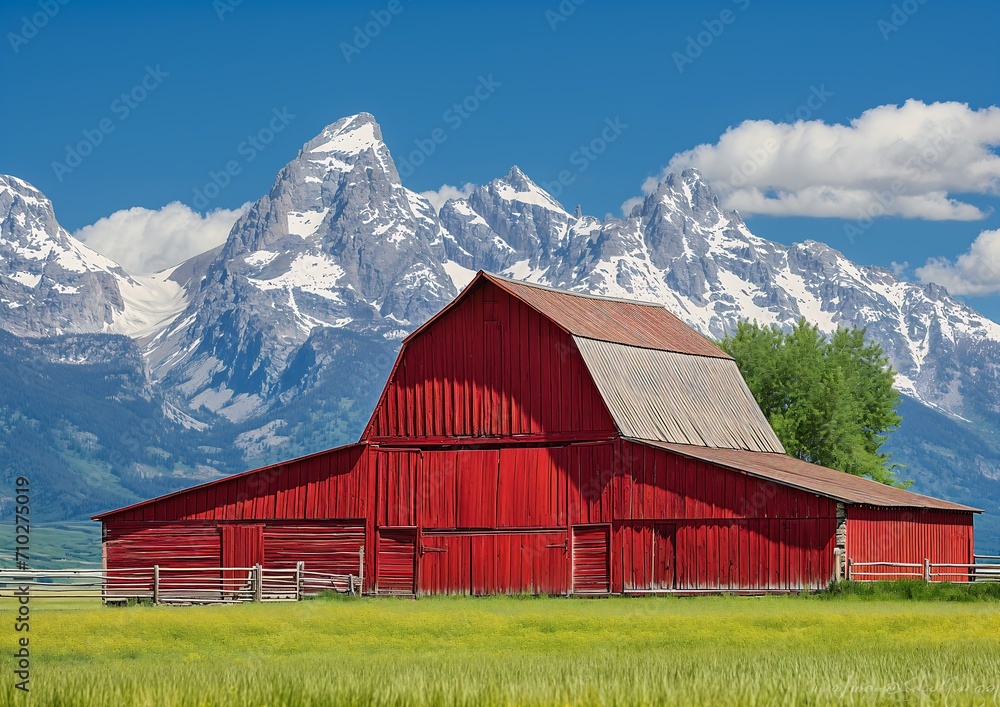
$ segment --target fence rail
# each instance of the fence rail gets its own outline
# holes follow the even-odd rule
[[[148,600],[155,604],[203,604],[294,601],[326,591],[358,595],[363,587],[364,571],[364,549],[359,552],[358,574],[337,574],[308,570],[303,562],[298,562],[293,569],[264,567],[259,564],[249,567],[176,567],[155,565],[151,567],[105,569],[19,570],[0,569],[0,597],[11,597],[27,591],[32,598],[100,598],[105,604]]]
[[[877,581],[889,579],[922,579],[929,582],[1000,582],[1000,556],[974,556],[974,562],[969,564],[953,563],[932,563],[926,559],[921,563],[871,562],[856,562],[851,559],[847,559],[846,578],[855,581]]]

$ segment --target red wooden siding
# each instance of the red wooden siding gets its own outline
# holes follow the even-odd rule
[[[548,530],[533,532],[469,533],[451,532],[423,533],[420,540],[418,567],[420,593],[497,594],[523,593],[564,594],[568,592],[569,574],[567,531],[563,530]]]
[[[939,511],[923,509],[890,509],[862,506],[849,506],[847,514],[847,557],[856,562],[892,562],[922,564],[926,558],[934,563],[969,564],[974,561],[973,536],[973,514],[965,512]],[[953,576],[951,581],[966,581],[967,577]],[[866,572],[877,568],[865,568]]]
[[[570,336],[544,316],[489,282],[484,282],[436,321],[431,329],[407,341],[363,439],[375,439],[385,437],[431,438],[593,433],[614,434],[616,428]]]
[[[696,522],[680,520],[670,523],[647,522],[617,524],[614,541],[613,587],[615,591],[781,590],[818,589],[825,587],[833,578],[834,519],[784,520],[750,519],[730,522],[710,521]]]
[[[615,453],[616,446],[611,444],[587,444],[570,446],[562,450],[568,475],[568,523],[576,524],[610,523],[613,517],[612,504],[613,478],[616,473],[621,473],[626,467],[622,463],[622,456]]]
[[[610,591],[610,561],[609,556],[610,526],[586,526],[573,528],[572,537],[572,573],[573,577],[572,588],[574,593],[606,593]]]
[[[303,562],[307,571],[359,576],[360,571],[359,552],[365,542],[365,529],[363,519],[347,523],[299,523],[291,522],[274,524],[270,523],[263,527],[263,565],[270,569],[294,569],[297,562]]]
[[[105,539],[104,547],[106,567],[116,569],[150,568],[154,566],[168,567],[220,569],[221,565],[221,537],[218,529],[214,524],[115,522],[106,522],[104,527]],[[202,580],[206,578],[204,573],[192,574],[172,572],[161,575],[161,589],[181,587],[191,580]],[[109,586],[114,587],[115,581],[110,581]],[[148,572],[141,575],[149,578]],[[123,583],[130,581],[122,578]]]
[[[829,498],[757,478],[713,464],[672,454],[664,450],[622,441],[616,448],[613,504],[615,519],[645,520],[681,518],[704,519],[757,518],[835,518],[836,503]]]
[[[366,446],[352,445],[221,480],[162,498],[153,502],[123,509],[105,518],[106,522],[132,521],[136,522],[193,520],[214,521],[251,521],[281,518],[302,519],[362,518],[367,516],[367,471],[365,463]]]
[[[378,531],[377,548],[377,567],[374,588],[379,594],[414,594],[416,553],[416,529],[401,529],[385,528]]]
[[[375,453],[377,501],[376,522],[379,527],[388,526],[412,526],[416,525],[415,506],[415,492],[421,459],[421,454],[417,451],[379,451]]]
[[[221,550],[221,566],[227,568],[241,568],[246,569],[265,562],[264,545],[264,526],[259,524],[228,524],[219,527]],[[247,573],[239,569],[231,569],[222,574],[227,579],[246,578]]]
[[[721,589],[788,590],[825,587],[834,576],[835,501],[711,464],[642,445],[622,441],[615,449],[613,485],[613,511],[615,522],[612,582],[614,591],[709,590]]]

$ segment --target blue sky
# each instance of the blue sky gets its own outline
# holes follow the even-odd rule
[[[796,111],[813,124],[846,124],[872,109],[914,101],[968,104],[947,114],[978,120],[970,145],[953,145],[996,152],[995,115],[984,112],[998,102],[1000,3],[926,1],[810,3],[743,0],[680,4],[580,1],[480,3],[387,1],[350,3],[207,0],[153,3],[40,0],[6,2],[0,10],[3,130],[0,134],[0,171],[27,179],[53,199],[60,222],[72,231],[131,206],[158,209],[175,200],[204,209],[233,209],[266,193],[278,169],[327,124],[360,110],[375,114],[397,162],[440,127],[447,136],[403,182],[416,191],[490,181],[516,164],[543,187],[568,169],[573,179],[557,196],[570,210],[579,202],[587,214],[615,214],[666,166],[710,160],[720,175],[729,153],[719,148],[693,158],[684,154],[699,145],[716,146],[727,129],[749,121],[793,122]],[[955,261],[982,233],[1000,229],[995,176],[973,183],[962,176],[978,170],[973,154],[966,167],[950,155],[928,168],[942,192],[977,212],[974,217],[928,219],[919,204],[865,224],[852,239],[845,230],[858,216],[816,216],[825,209],[784,199],[745,217],[756,234],[779,241],[822,240],[864,264],[909,263],[908,278],[931,257]],[[598,137],[609,119],[627,127],[581,172],[577,149]],[[867,181],[878,165],[835,165],[838,189],[875,189]],[[214,199],[195,204],[197,192],[232,159],[241,169]],[[980,285],[968,302],[1000,320],[999,276],[996,285]],[[470,95],[485,78],[493,86],[477,108],[458,121],[447,110]],[[67,149],[100,130],[100,143],[67,172]],[[241,151],[240,144],[275,120],[275,111],[285,116],[268,144]],[[897,121],[913,120],[891,110],[871,131],[891,134]],[[786,183],[777,178],[761,186],[764,197],[774,197]],[[782,155],[784,174],[795,173],[795,153]],[[752,124],[736,134],[752,142],[757,136]],[[993,252],[994,243],[980,239],[978,253]],[[122,101],[120,95],[134,91],[142,100]],[[960,282],[962,273],[953,268],[942,272]],[[864,155],[869,135],[853,146]],[[373,31],[356,41],[367,22]]]

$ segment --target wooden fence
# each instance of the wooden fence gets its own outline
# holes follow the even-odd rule
[[[364,579],[364,549],[359,552],[359,574],[333,574],[308,570],[303,562],[298,562],[294,569],[276,569],[261,566],[197,568],[160,566],[140,568],[39,570],[0,570],[0,597],[20,596],[26,590],[32,598],[100,598],[105,603],[126,603],[130,601],[149,601],[155,604],[203,604],[295,601],[327,591],[348,594],[360,594]]]
[[[1000,582],[1000,556],[974,556],[975,562],[970,564],[940,563],[932,563],[926,559],[921,563],[867,562],[857,562],[848,558],[846,568],[846,579],[856,581],[875,581],[899,579],[922,579],[929,582]]]

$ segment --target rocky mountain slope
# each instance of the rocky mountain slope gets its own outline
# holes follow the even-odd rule
[[[182,288],[169,280],[169,273],[146,277],[131,277],[117,264],[92,250],[68,234],[56,221],[51,202],[30,184],[15,177],[0,175],[0,327],[16,335],[33,336],[103,332],[139,336],[155,331],[177,314],[183,303]]]
[[[371,409],[403,336],[444,305],[479,268],[556,286],[661,302],[707,335],[719,337],[744,318],[787,326],[803,315],[828,332],[839,326],[864,326],[891,356],[914,423],[894,435],[893,446],[920,488],[988,507],[992,515],[981,525],[1000,537],[1000,367],[1000,327],[936,287],[900,281],[886,269],[858,266],[827,245],[809,241],[787,247],[753,235],[738,214],[721,210],[715,194],[694,170],[670,176],[625,218],[600,220],[566,209],[518,169],[434,210],[426,199],[404,187],[374,117],[359,113],[327,126],[280,171],[272,187],[234,226],[225,245],[157,276],[136,278],[71,238],[55,221],[50,202],[28,184],[10,177],[0,183],[0,327],[19,337],[52,337],[68,333],[129,334],[142,352],[137,364],[149,385],[147,417],[184,435],[202,435],[205,461],[199,473],[233,471],[241,466],[332,446],[355,437]],[[170,471],[173,461],[147,467],[147,476]]]
[[[296,384],[283,375],[305,346],[324,349],[318,356],[332,353],[314,333],[328,328],[363,334],[377,341],[395,341],[455,296],[455,286],[443,268],[445,234],[428,200],[403,187],[374,118],[364,114],[337,121],[304,146],[297,157],[281,170],[269,194],[257,201],[233,228],[228,241],[211,264],[177,326],[162,331],[149,348],[153,375],[180,392],[189,405],[241,422],[270,408],[276,398]]]

